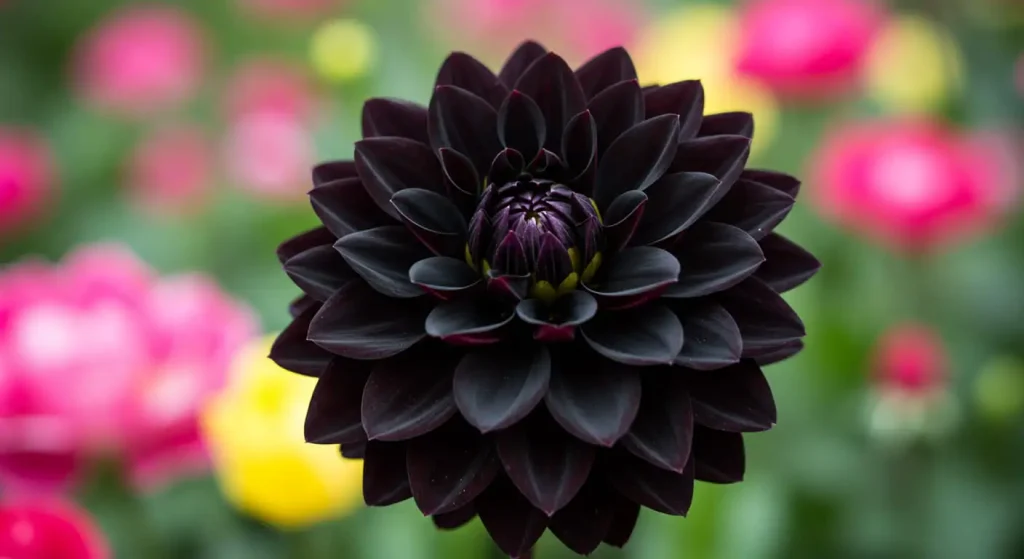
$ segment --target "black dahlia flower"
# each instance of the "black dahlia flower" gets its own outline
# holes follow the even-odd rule
[[[391,99],[370,99],[363,108],[363,139],[356,144],[354,161],[327,162],[315,168],[310,198],[324,226],[298,235],[278,249],[285,270],[304,293],[292,306],[293,323],[277,339],[271,355],[284,368],[319,378],[306,419],[306,438],[313,443],[339,444],[343,456],[365,458],[364,498],[372,506],[410,499],[441,528],[455,528],[478,516],[499,547],[511,557],[526,553],[547,528],[578,554],[591,553],[602,541],[620,547],[629,539],[641,506],[672,515],[687,514],[695,481],[734,483],[744,476],[743,433],[770,429],[776,420],[776,406],[760,366],[787,358],[802,349],[803,324],[779,294],[808,280],[820,265],[810,254],[772,230],[793,206],[800,182],[782,173],[745,169],[754,122],[748,113],[703,115],[703,89],[697,80],[641,89],[628,53],[616,47],[572,71],[561,58],[530,41],[517,49],[497,76],[472,57],[456,52],[443,63],[429,107]]]

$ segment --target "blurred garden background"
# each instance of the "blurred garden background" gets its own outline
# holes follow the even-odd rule
[[[288,323],[287,304],[297,293],[273,254],[278,242],[317,223],[305,197],[315,161],[351,157],[365,99],[382,95],[427,102],[438,65],[450,50],[466,50],[496,67],[519,41],[532,37],[577,64],[613,45],[628,47],[644,84],[702,79],[709,111],[750,110],[757,124],[751,164],[790,172],[804,180],[797,206],[780,230],[820,257],[824,268],[812,282],[786,296],[807,322],[806,351],[767,370],[780,410],[776,429],[747,438],[747,476],[735,486],[698,485],[688,519],[645,513],[626,550],[600,548],[594,557],[644,559],[872,558],[1007,559],[1024,557],[1024,225],[1019,209],[1024,122],[1024,5],[1018,0],[749,0],[168,0],[164,2],[0,0],[0,556],[14,558],[218,558],[472,559],[501,557],[477,521],[456,532],[438,532],[410,501],[384,510],[361,505],[361,464],[302,441],[302,419],[314,380],[286,373],[266,359],[269,337]],[[570,556],[549,534],[535,551],[539,559]]]

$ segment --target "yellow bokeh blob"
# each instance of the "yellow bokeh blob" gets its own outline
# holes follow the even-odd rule
[[[341,19],[327,22],[318,27],[313,34],[309,53],[312,67],[321,78],[334,82],[348,81],[365,75],[375,61],[377,49],[376,36],[373,30],[363,22],[351,19]]]
[[[303,433],[304,417],[316,380],[281,369],[267,357],[271,340],[265,339],[246,348],[236,358],[228,385],[205,406],[202,418],[203,433],[210,451],[216,475],[226,498],[241,511],[279,528],[296,528],[342,515],[361,504],[362,461],[343,459],[336,446],[306,444]]]

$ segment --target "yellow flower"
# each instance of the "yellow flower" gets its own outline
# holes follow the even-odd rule
[[[735,11],[724,7],[705,5],[685,8],[663,16],[641,33],[635,52],[635,62],[641,83],[666,84],[689,79],[701,79],[705,92],[705,114],[734,111],[754,113],[756,130],[752,148],[755,152],[769,145],[775,134],[778,122],[778,105],[773,95],[762,86],[737,74],[735,67],[738,33]]]
[[[361,21],[350,19],[341,19],[324,23],[313,34],[310,46],[310,57],[313,68],[324,80],[337,82],[346,81],[363,76],[369,69],[375,60],[377,47],[375,34],[371,28]]]
[[[349,512],[361,502],[362,461],[343,459],[336,446],[321,446],[304,443],[303,429],[305,412],[316,381],[281,369],[267,357],[271,340],[265,339],[245,348],[236,358],[228,386],[205,406],[202,417],[204,434],[211,453],[217,478],[226,497],[233,505],[254,517],[281,528],[296,528]]]

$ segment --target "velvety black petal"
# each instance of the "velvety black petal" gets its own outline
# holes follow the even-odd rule
[[[584,194],[589,194],[593,176],[596,172],[597,150],[598,140],[597,125],[589,109],[573,117],[566,126],[562,141],[562,156],[568,170],[569,184]]]
[[[796,178],[786,174],[774,171],[747,169],[740,175],[744,178],[770,186],[786,194],[795,199],[799,193],[801,182]]]
[[[739,326],[743,339],[743,357],[755,357],[776,350],[782,345],[798,340],[805,335],[804,325],[796,313],[783,298],[758,278],[749,278],[718,296],[719,301],[734,318]]]
[[[335,357],[321,374],[311,397],[305,420],[304,435],[307,442],[319,444],[338,444],[365,440],[366,436],[361,423],[361,403],[363,390],[370,373],[371,365],[367,362]]]
[[[507,97],[499,108],[497,119],[497,128],[498,136],[504,146],[516,150],[530,159],[544,146],[546,135],[546,126],[544,116],[535,102],[531,98],[514,89]]]
[[[559,429],[551,420],[542,414],[500,432],[496,436],[497,451],[506,473],[518,489],[533,505],[549,516],[565,506],[579,491],[587,479],[596,456],[595,448],[575,439]]]
[[[741,136],[722,135],[695,139],[681,142],[668,172],[688,171],[709,173],[722,180],[723,187],[719,192],[719,197],[724,195],[740,175],[749,156],[750,140]]]
[[[548,390],[551,368],[550,356],[545,346],[533,345],[527,348],[509,345],[492,347],[475,351],[466,355],[456,368],[453,388],[455,401],[463,417],[472,425],[484,433],[506,428],[525,418],[536,406]]]
[[[364,103],[362,113],[362,134],[364,138],[387,136],[394,136],[408,138],[426,144],[428,140],[427,131],[427,110],[424,106],[404,100],[385,98],[371,98]]]
[[[638,371],[632,367],[596,358],[564,355],[556,363],[545,400],[547,408],[556,421],[567,431],[584,442],[610,448],[628,431],[639,409],[641,396],[641,385]]]
[[[645,117],[643,94],[639,85],[635,79],[619,82],[604,90],[591,100],[588,107],[593,115],[599,132],[598,137],[598,154],[604,154],[612,143],[625,132],[643,121]]]
[[[361,282],[351,282],[340,289],[326,302],[312,320],[309,329],[308,340],[333,353],[355,359],[373,360],[381,359],[401,353],[425,337],[424,322],[426,314],[423,310],[404,301],[392,299],[382,295]]]
[[[306,293],[318,301],[325,301],[336,291],[349,282],[357,281],[359,277],[333,247],[329,245],[321,245],[307,250],[292,257],[284,264],[284,270],[296,285]]]
[[[682,473],[678,473],[659,468],[630,454],[619,453],[614,456],[608,479],[612,486],[624,496],[636,503],[661,513],[679,516],[686,516],[693,499],[694,465],[692,461],[688,461]]]
[[[410,281],[442,299],[447,300],[482,282],[480,275],[467,265],[465,261],[449,257],[436,256],[419,261],[410,268],[409,273]]]
[[[526,298],[529,291],[531,279],[529,274],[515,275],[502,274],[491,270],[487,276],[487,291],[494,296],[496,301],[519,304],[517,303]]]
[[[698,425],[694,428],[693,452],[695,463],[695,478],[702,481],[722,484],[735,483],[743,480],[745,469],[745,456],[743,438],[742,434],[715,430]]]
[[[311,204],[316,214],[331,233],[339,238],[353,232],[394,223],[393,219],[381,209],[371,197],[358,177],[354,177],[321,184],[309,193]]]
[[[543,342],[550,342],[569,341],[575,338],[575,329],[595,316],[598,311],[598,303],[591,294],[578,290],[560,296],[551,306],[537,299],[527,299],[520,302],[516,308],[517,316],[525,323],[535,325],[534,339]]]
[[[719,431],[742,432],[764,431],[771,428],[776,422],[776,409],[770,388],[759,366],[748,359],[737,364],[714,372],[688,374],[687,379],[693,407],[694,420],[699,424]]]
[[[538,59],[544,56],[549,51],[541,45],[533,41],[525,41],[517,47],[504,64],[499,73],[499,77],[500,81],[510,88],[513,87],[525,71]]]
[[[532,98],[538,105],[545,117],[547,134],[544,147],[554,152],[560,151],[563,131],[570,118],[584,110],[586,106],[585,96],[573,72],[561,57],[553,53],[548,53],[533,62],[520,77],[514,88]]]
[[[521,174],[526,165],[526,161],[521,153],[512,149],[507,148],[498,153],[492,163],[487,179],[496,184],[502,184],[513,181]]]
[[[465,243],[467,227],[466,221],[458,207],[445,196],[425,189],[409,188],[395,194],[391,201],[410,231],[429,249],[436,254],[450,256],[463,254]]]
[[[366,446],[362,481],[363,495],[365,503],[370,506],[384,506],[394,504],[412,497],[406,467],[406,450],[404,444],[376,441],[370,441]]]
[[[446,427],[426,436],[417,438],[409,443],[407,451],[407,465],[410,487],[417,506],[424,515],[431,515],[456,512],[467,506],[489,486],[499,472],[501,467],[490,441],[467,432],[469,428],[453,429]]]
[[[673,114],[679,115],[680,124],[678,137],[680,141],[686,141],[696,136],[701,124],[704,105],[704,91],[701,82],[697,80],[689,80],[671,84],[647,91],[644,95],[645,111],[645,118],[649,119],[660,115]]]
[[[803,341],[798,339],[783,343],[767,351],[760,352],[753,360],[762,367],[782,361],[791,357],[803,350],[804,346]]]
[[[766,262],[761,265],[754,276],[764,282],[776,292],[781,293],[794,289],[808,280],[820,269],[821,264],[813,255],[783,236],[773,233],[763,238],[760,242],[760,246],[766,257]]]
[[[754,123],[753,114],[746,112],[728,112],[709,115],[704,116],[697,135],[701,137],[719,135],[733,135],[742,136],[748,138],[753,138],[754,128]]]
[[[620,252],[604,263],[598,276],[599,280],[595,285],[584,284],[585,288],[596,296],[600,302],[605,303],[610,307],[634,306],[658,296],[666,287],[675,283],[680,277],[680,262],[670,252],[654,247],[633,247]]]
[[[650,199],[649,209],[644,216],[632,241],[633,245],[646,245],[655,244],[674,236],[689,227],[709,209],[709,205],[722,185],[717,178],[709,174],[697,172],[680,172],[664,176],[648,188],[645,193]]]
[[[740,178],[723,198],[704,216],[704,220],[730,224],[743,230],[756,240],[760,240],[771,232],[788,214],[795,202],[793,198],[782,192],[766,185],[748,179]]]
[[[605,222],[604,233],[606,248],[609,253],[617,252],[626,246],[633,237],[640,224],[649,197],[643,192],[638,190],[631,190],[618,195],[605,212],[604,218]]]
[[[453,343],[475,345],[493,343],[500,340],[500,334],[497,330],[512,321],[516,315],[512,309],[497,308],[471,299],[460,300],[445,302],[437,306],[426,318],[425,329],[428,335]]]
[[[503,552],[511,557],[518,557],[529,551],[539,539],[547,527],[549,520],[545,514],[531,504],[507,478],[500,477],[476,501],[477,511],[484,526],[493,540]]]
[[[621,311],[602,312],[581,327],[581,331],[586,341],[595,351],[607,358],[624,364],[641,365],[666,365],[672,362],[683,346],[683,329],[677,317],[668,309],[660,305],[649,305]]]
[[[452,378],[454,363],[449,357],[420,352],[411,352],[404,355],[376,363],[366,383],[361,402],[361,415],[363,427],[369,440],[396,441],[407,440],[428,433],[441,426],[457,412],[452,392]]]
[[[312,179],[315,186],[320,186],[323,184],[343,179],[357,177],[358,173],[354,161],[350,160],[335,160],[317,164],[312,171]]]
[[[598,548],[607,534],[614,515],[614,509],[608,492],[600,483],[592,482],[585,485],[569,503],[552,517],[550,528],[553,534],[572,551],[587,556]]]
[[[435,82],[435,86],[454,86],[470,92],[497,107],[501,102],[507,92],[507,88],[498,79],[485,65],[468,54],[460,52],[454,52],[448,56],[442,64]]]
[[[365,459],[367,443],[369,442],[364,438],[356,442],[346,443],[339,444],[339,450],[342,457],[349,459]]]
[[[588,100],[615,84],[627,80],[637,80],[637,74],[633,63],[627,51],[621,47],[613,47],[590,59],[574,72]]]
[[[631,536],[638,520],[641,506],[616,492],[609,496],[609,503],[613,510],[612,520],[607,533],[604,538],[604,542],[615,547],[621,548],[627,543]]]
[[[753,273],[765,259],[757,242],[740,229],[726,224],[702,222],[688,230],[675,251],[682,270],[677,283],[669,287],[663,296],[673,298],[694,298],[722,291],[738,284]]]
[[[622,440],[623,447],[636,456],[659,468],[679,473],[683,472],[689,459],[693,435],[693,416],[690,398],[681,380],[675,377],[665,377],[661,378],[651,377],[644,382],[643,391],[643,405],[627,433]]]
[[[594,198],[599,207],[606,208],[619,194],[631,190],[643,190],[663,176],[676,154],[679,119],[677,115],[664,115],[643,122],[628,130],[615,140],[599,162],[594,194]]]
[[[432,519],[436,527],[443,530],[454,530],[470,522],[477,516],[475,504],[471,503],[463,507],[452,512],[433,515]]]
[[[358,274],[372,287],[383,295],[396,298],[409,298],[423,295],[423,290],[409,281],[409,270],[413,264],[431,255],[405,227],[395,225],[380,227],[350,234],[337,241],[334,246],[351,268]]]
[[[361,140],[355,143],[355,160],[359,175],[369,195],[383,211],[397,219],[400,215],[390,202],[394,194],[407,188],[426,188],[443,194],[445,187],[444,178],[437,158],[427,145],[410,139],[394,137],[381,137]]]
[[[289,314],[293,319],[298,317],[307,311],[313,308],[319,308],[321,302],[317,301],[305,294],[301,294],[289,303],[288,310]]]
[[[276,253],[279,261],[282,265],[294,256],[311,248],[324,245],[331,245],[336,241],[336,237],[325,227],[318,227],[311,230],[304,232],[285,241],[278,246]]]
[[[675,364],[697,370],[705,371],[717,369],[739,362],[742,351],[742,339],[739,328],[730,314],[718,303],[705,298],[671,305],[682,323],[685,337],[683,348],[675,360]]]
[[[452,200],[460,201],[464,200],[467,204],[474,203],[481,185],[481,178],[472,161],[464,155],[450,148],[440,148],[439,155],[443,172],[449,186],[448,195]]]
[[[435,90],[428,109],[429,113],[428,128],[433,149],[450,148],[467,156],[473,163],[475,168],[481,177],[487,172],[495,155],[502,149],[497,134],[497,113],[489,103],[475,94],[455,86],[439,86]]]
[[[316,377],[320,375],[333,357],[331,353],[307,340],[307,336],[311,321],[320,309],[320,305],[315,305],[306,309],[289,324],[278,336],[272,345],[269,357],[282,368],[304,375]]]

